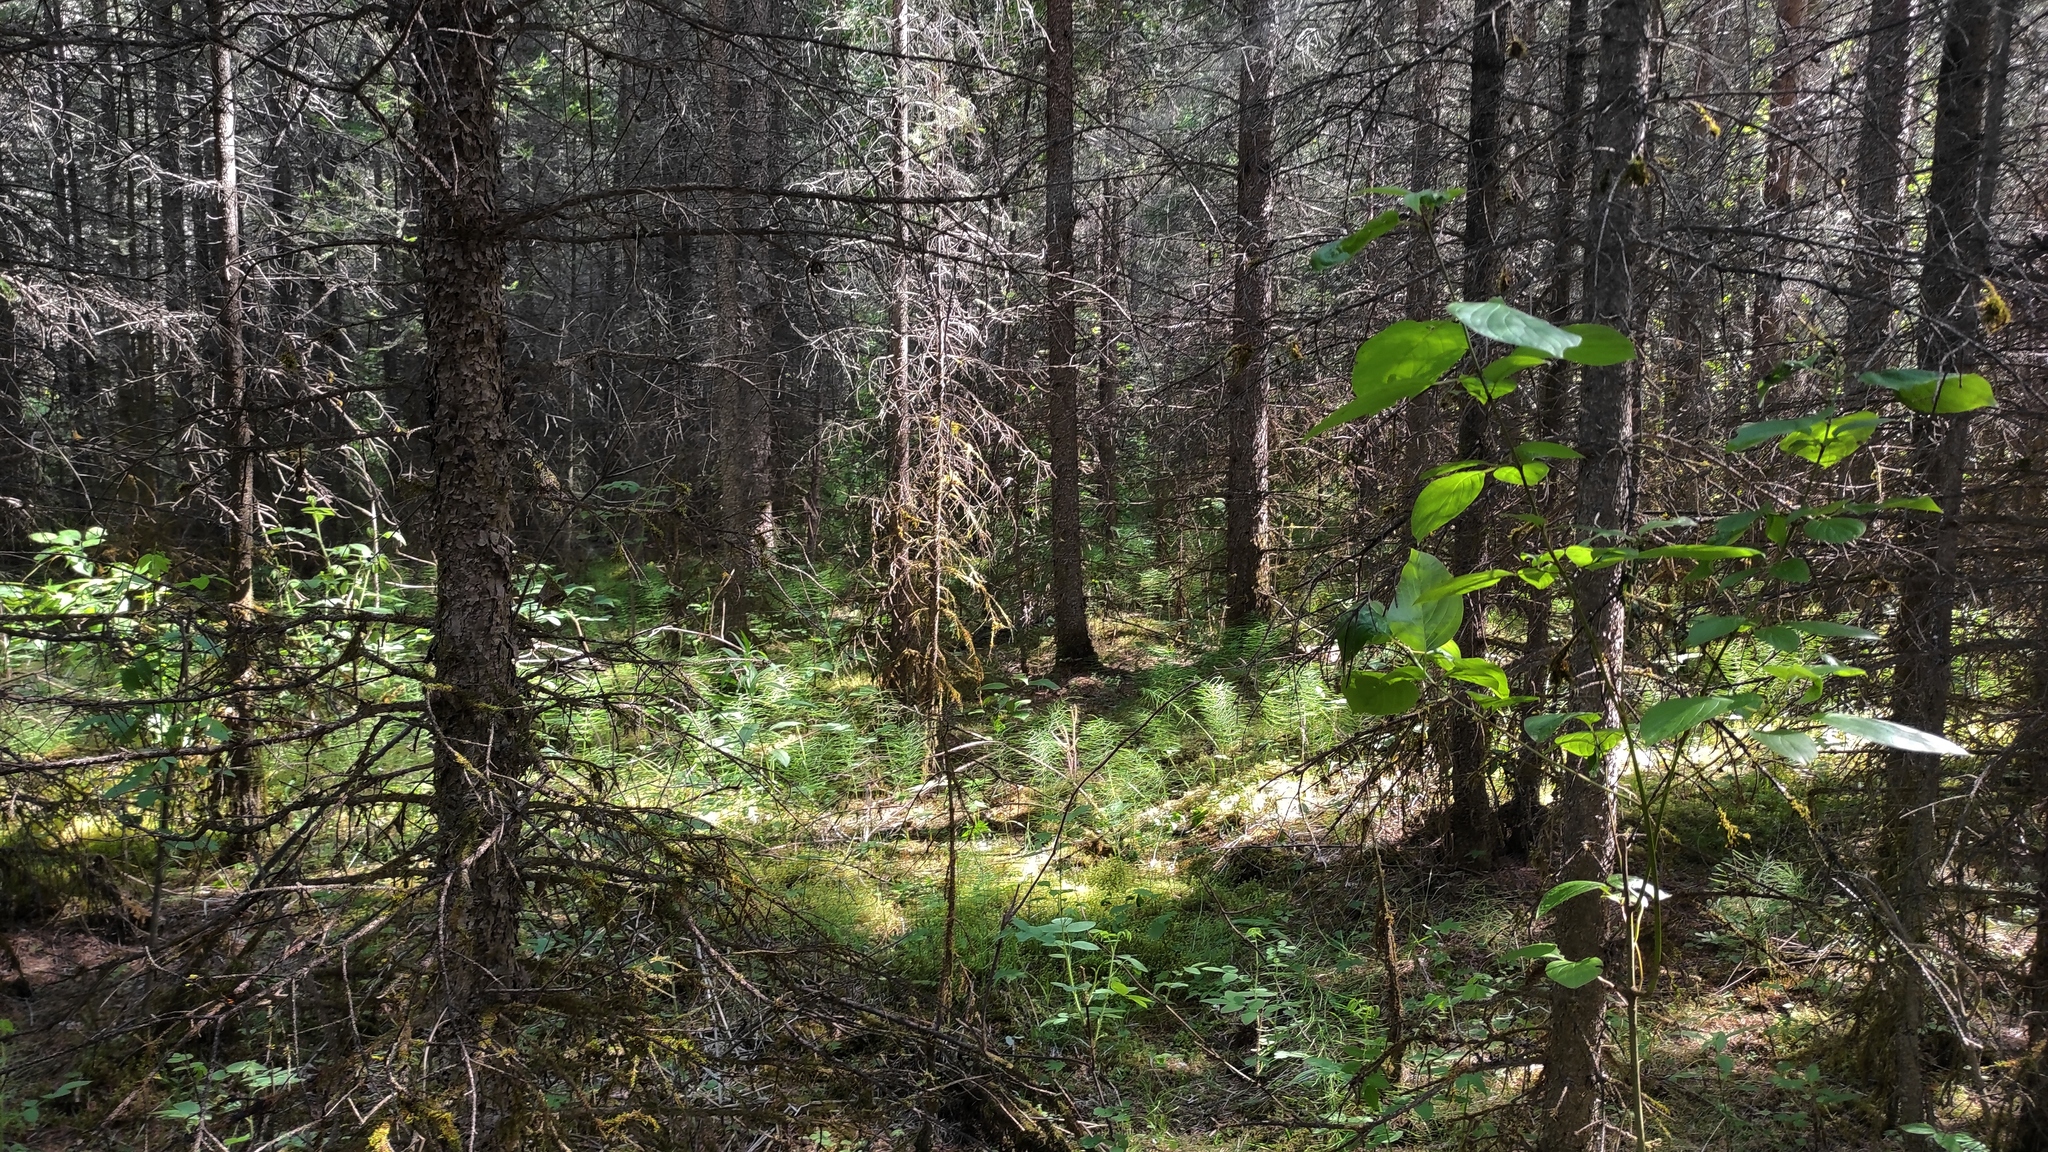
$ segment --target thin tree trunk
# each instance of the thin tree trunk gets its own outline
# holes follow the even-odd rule
[[[1119,442],[1123,412],[1123,387],[1120,344],[1123,264],[1123,190],[1113,178],[1106,183],[1100,223],[1102,251],[1099,275],[1102,302],[1098,310],[1096,419],[1093,438],[1096,460],[1097,501],[1105,548],[1115,548],[1121,516],[1119,485]]]
[[[1085,667],[1098,662],[1088,627],[1081,512],[1079,367],[1074,360],[1076,343],[1075,254],[1075,90],[1072,0],[1046,0],[1045,14],[1048,43],[1045,101],[1047,186],[1045,224],[1047,289],[1048,423],[1051,454],[1051,554],[1055,653],[1060,664]]]
[[[1855,197],[1859,233],[1851,260],[1843,348],[1848,370],[1852,375],[1884,366],[1880,362],[1890,341],[1895,308],[1892,296],[1896,252],[1901,244],[1903,225],[1899,213],[1900,187],[1905,165],[1905,114],[1909,83],[1909,54],[1913,24],[1913,0],[1872,0],[1862,69],[1863,85],[1855,158]]]
[[[257,464],[246,358],[245,287],[247,272],[243,257],[234,62],[225,0],[207,0],[208,59],[212,88],[212,136],[219,203],[220,296],[217,317],[217,364],[227,425],[228,469],[229,602],[223,673],[229,692],[225,724],[230,733],[225,775],[217,780],[229,829],[220,850],[224,862],[237,862],[250,852],[254,825],[262,818],[263,767],[250,741],[255,724],[256,606],[254,582],[258,535]]]
[[[2038,915],[2024,987],[2028,1052],[2014,1081],[2014,1097],[2010,1109],[2015,1129],[2003,1147],[2019,1152],[2048,1148],[2048,916]],[[2048,908],[2048,582],[2036,583],[2035,643],[2031,670],[2033,711],[2012,747],[2032,791],[2036,909]]]
[[[1776,0],[1778,65],[1770,89],[1766,167],[1761,197],[1763,226],[1770,230],[1763,257],[1765,273],[1752,313],[1753,341],[1752,375],[1760,379],[1789,354],[1785,344],[1785,281],[1781,273],[1790,258],[1791,216],[1801,154],[1797,138],[1803,126],[1800,107],[1801,85],[1807,50],[1805,44],[1806,0]]]
[[[1499,217],[1503,207],[1502,164],[1505,142],[1500,131],[1507,72],[1506,26],[1512,12],[1509,0],[1479,0],[1472,36],[1462,294],[1468,300],[1482,300],[1504,292],[1505,259],[1499,243]],[[1500,847],[1501,833],[1488,784],[1490,739],[1484,717],[1476,707],[1455,709],[1447,721],[1451,800],[1449,841],[1454,861],[1488,861]],[[1489,501],[1483,498],[1452,524],[1451,568],[1461,575],[1485,566]],[[1467,395],[1462,399],[1457,436],[1457,459],[1487,460],[1491,452],[1491,406]],[[1470,594],[1456,641],[1464,656],[1483,658],[1487,655],[1487,596]]]
[[[1592,182],[1586,234],[1586,314],[1591,321],[1629,331],[1639,316],[1634,286],[1645,265],[1641,233],[1655,68],[1652,41],[1660,0],[1611,0],[1602,17],[1597,100],[1591,118]],[[1554,987],[1541,1085],[1542,1147],[1550,1152],[1588,1148],[1601,1131],[1600,1069],[1609,985],[1602,979],[1575,989]],[[1597,529],[1626,529],[1632,523],[1636,468],[1633,365],[1583,369],[1578,422],[1578,492],[1574,523]],[[1570,657],[1572,710],[1596,713],[1602,727],[1620,728],[1626,622],[1621,567],[1580,571],[1572,581],[1576,634]],[[1615,864],[1615,791],[1626,753],[1620,746],[1608,754],[1575,764],[1562,775],[1555,815],[1555,881],[1607,878]],[[1609,973],[1616,973],[1615,906],[1606,900],[1583,896],[1560,906],[1554,915],[1555,943],[1569,959],[1603,956]]]
[[[1986,269],[1988,235],[1979,211],[1983,182],[1996,177],[1985,166],[1986,95],[1991,72],[1994,6],[1992,0],[1951,0],[1947,13],[1939,75],[1922,273],[1919,348],[1922,367],[1947,372],[1964,372],[1976,364],[1980,329],[1972,292]],[[1898,580],[1899,610],[1890,640],[1896,651],[1891,710],[1897,722],[1938,734],[1946,727],[1952,679],[1952,625],[1958,590],[1959,512],[1971,434],[1967,416],[1915,415],[1911,422],[1910,470],[1917,490],[1934,496],[1943,511],[1907,521],[1900,536],[1908,561]],[[1890,973],[1895,1014],[1891,1034],[1893,1084],[1888,1110],[1895,1125],[1926,1120],[1931,1110],[1919,1046],[1927,1001],[1919,964],[1907,951],[1926,944],[1937,837],[1933,812],[1942,786],[1939,756],[1894,751],[1889,757],[1887,793],[1891,898],[1906,940],[1896,951]]]
[[[1434,48],[1442,9],[1441,0],[1415,0],[1412,29],[1418,56],[1414,69],[1410,108],[1413,125],[1407,165],[1411,190],[1429,189],[1438,184],[1438,163],[1442,129],[1438,121],[1442,71]],[[1425,208],[1420,228],[1412,229],[1405,249],[1407,281],[1404,297],[1404,315],[1411,320],[1432,320],[1440,314],[1442,290],[1434,212]],[[1437,441],[1441,420],[1434,389],[1405,403],[1402,414],[1405,436],[1401,469],[1412,477],[1438,458]]]
[[[1584,71],[1588,53],[1587,44],[1589,0],[1569,0],[1555,157],[1548,282],[1538,306],[1543,317],[1562,322],[1569,316],[1578,261],[1576,257],[1577,192],[1583,134]],[[1540,817],[1544,756],[1540,749],[1526,746],[1516,760],[1509,804],[1503,818],[1503,835],[1509,846],[1527,853],[1535,848]],[[1569,376],[1561,367],[1549,367],[1534,376],[1530,391],[1537,438],[1551,440],[1561,437]],[[1549,647],[1553,596],[1548,590],[1535,590],[1526,604],[1526,652],[1544,658]],[[1549,659],[1532,659],[1530,693],[1537,697],[1536,710],[1544,710],[1551,686]]]
[[[885,612],[888,630],[881,681],[902,699],[925,704],[932,688],[918,620],[928,584],[915,573],[916,495],[912,461],[911,322],[913,264],[909,249],[908,204],[911,182],[908,34],[910,17],[907,0],[892,0],[890,29],[894,74],[892,99],[891,184],[899,203],[892,213],[895,252],[889,322],[891,346],[888,367],[885,430],[888,475],[886,501],[882,512],[883,550],[886,560]]]
[[[1234,322],[1223,398],[1228,448],[1225,501],[1225,623],[1241,623],[1263,612],[1271,594],[1269,533],[1268,336],[1273,302],[1271,220],[1273,197],[1273,110],[1271,96],[1275,15],[1272,0],[1242,0],[1242,55],[1238,77],[1236,195],[1236,266],[1234,272]]]
[[[518,441],[511,417],[515,396],[504,361],[506,250],[498,204],[503,134],[497,110],[501,45],[496,6],[485,0],[426,0],[409,32],[419,166],[421,289],[428,377],[432,391],[432,449],[436,472],[431,534],[436,560],[436,625],[430,655],[436,674],[426,700],[435,738],[433,763],[441,917],[435,966],[441,985],[445,1066],[464,1103],[455,1116],[465,1150],[508,1152],[521,1146],[528,1104],[506,1060],[514,1047],[510,1006],[522,982],[515,949],[524,890],[521,869],[523,812],[532,760],[522,686],[518,673],[512,501]]]

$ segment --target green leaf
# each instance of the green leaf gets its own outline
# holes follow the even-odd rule
[[[1399,210],[1389,209],[1376,216],[1362,227],[1338,240],[1327,243],[1317,248],[1309,260],[1312,270],[1325,271],[1343,264],[1362,251],[1367,244],[1391,231],[1401,223]]]
[[[1483,658],[1465,657],[1453,661],[1446,674],[1453,679],[1474,684],[1487,689],[1493,696],[1503,698],[1511,693],[1505,672],[1498,666]]]
[[[1425,604],[1446,596],[1460,596],[1497,585],[1510,574],[1505,570],[1495,569],[1459,576],[1445,583],[1437,585],[1422,593],[1416,604]]]
[[[1523,347],[1490,362],[1481,369],[1480,378],[1487,383],[1497,383],[1518,372],[1547,363],[1554,358],[1538,349]]]
[[[1362,399],[1383,398],[1386,405],[1421,392],[1451,368],[1466,354],[1469,346],[1463,327],[1450,321],[1425,321],[1404,320],[1395,322],[1362,343],[1354,360],[1352,383],[1354,395]]]
[[[1705,615],[1694,619],[1688,628],[1682,647],[1686,649],[1696,648],[1731,634],[1747,623],[1747,618],[1742,616]]]
[[[1339,615],[1333,627],[1333,632],[1339,647],[1340,660],[1347,663],[1366,646],[1386,643],[1392,638],[1386,627],[1384,606],[1376,601],[1366,601]]]
[[[1819,419],[1806,427],[1792,431],[1779,442],[1779,451],[1810,461],[1822,468],[1832,467],[1849,457],[1875,433],[1880,421],[1879,415],[1872,412],[1857,412]]]
[[[1802,417],[1754,422],[1739,427],[1734,437],[1728,442],[1727,447],[1734,451],[1745,451],[1768,441],[1790,433],[1804,431],[1811,427],[1819,417]]]
[[[1739,546],[1708,544],[1682,544],[1653,547],[1640,552],[1639,557],[1645,559],[1682,559],[1708,562],[1729,559],[1742,559],[1762,555],[1758,550]]]
[[[1477,471],[1464,471],[1441,477],[1427,484],[1417,498],[1411,516],[1411,530],[1418,543],[1456,517],[1477,499],[1485,485],[1486,473]]]
[[[1818,757],[1818,749],[1810,734],[1794,731],[1754,731],[1750,734],[1759,742],[1779,756],[1798,765],[1806,765]]]
[[[1583,458],[1582,454],[1573,448],[1559,443],[1544,441],[1530,441],[1517,445],[1512,452],[1518,461],[1532,461],[1540,459],[1562,459],[1577,460]]]
[[[1994,406],[1997,402],[1988,381],[1976,374],[1943,374],[1917,369],[1895,369],[1863,373],[1859,379],[1866,384],[1893,390],[1901,402],[1914,411],[1931,414],[1957,414]]]
[[[1462,595],[1443,595],[1429,600],[1427,594],[1453,581],[1451,574],[1434,556],[1412,549],[1401,574],[1395,599],[1386,616],[1388,628],[1397,641],[1417,652],[1435,650],[1453,638],[1463,620],[1464,604]]]
[[[1555,960],[1546,965],[1546,976],[1554,982],[1568,989],[1577,989],[1600,978],[1603,965],[1602,958],[1595,956],[1575,961]]]
[[[1541,483],[1547,478],[1550,470],[1548,465],[1538,462],[1502,466],[1493,470],[1492,475],[1497,481],[1515,486],[1531,487]]]
[[[1714,525],[1714,539],[1716,543],[1724,544],[1738,537],[1765,514],[1760,510],[1730,514],[1717,519]]]
[[[1940,736],[1888,720],[1830,713],[1816,717],[1820,722],[1839,731],[1871,742],[1905,751],[1950,756],[1970,756],[1968,750]]]
[[[1488,302],[1458,302],[1447,305],[1447,311],[1473,333],[1509,346],[1523,346],[1554,356],[1562,356],[1582,343],[1585,338],[1510,306],[1498,297]]]
[[[1813,540],[1824,543],[1846,543],[1863,535],[1867,526],[1863,520],[1846,517],[1824,517],[1804,522],[1801,527],[1804,534]]]
[[[1618,730],[1602,728],[1583,732],[1570,732],[1555,737],[1554,742],[1559,749],[1567,754],[1587,759],[1603,755],[1618,745],[1626,734]]]
[[[1772,576],[1788,583],[1801,584],[1810,582],[1812,576],[1810,566],[1806,560],[1796,556],[1787,558],[1771,566],[1769,570]]]
[[[1885,500],[1878,507],[1882,509],[1913,510],[1935,513],[1939,513],[1943,510],[1930,496],[1898,497]]]
[[[1862,627],[1826,621],[1788,621],[1781,626],[1807,636],[1826,637],[1872,641],[1880,639],[1878,633]]]
[[[1644,711],[1638,725],[1639,738],[1645,743],[1658,744],[1687,732],[1693,728],[1730,710],[1734,704],[1729,698],[1721,696],[1681,697],[1662,701]]]
[[[1532,714],[1523,720],[1523,731],[1535,742],[1542,743],[1551,741],[1559,728],[1572,721],[1595,722],[1599,720],[1599,714],[1591,712]]]
[[[1590,893],[1597,893],[1604,896],[1612,894],[1613,889],[1605,882],[1593,880],[1570,880],[1555,885],[1541,898],[1534,914],[1535,919],[1540,919],[1559,906],[1571,900]]]
[[[1485,471],[1490,466],[1483,461],[1462,460],[1447,462],[1433,466],[1422,473],[1418,479],[1426,481],[1442,476],[1463,472]]]
[[[1499,963],[1513,963],[1537,960],[1562,959],[1562,954],[1553,943],[1540,942],[1530,944],[1502,954],[1495,958]]]
[[[1459,377],[1459,384],[1474,400],[1482,404],[1487,404],[1511,394],[1517,391],[1517,385],[1507,380],[1489,382],[1474,376],[1466,375]]]
[[[1412,710],[1419,701],[1421,686],[1414,678],[1361,670],[1352,673],[1345,683],[1344,696],[1352,711],[1365,714],[1385,716],[1400,715]]]
[[[1522,567],[1516,574],[1523,582],[1538,590],[1546,589],[1555,581],[1557,573],[1551,569],[1532,567]]]
[[[1584,323],[1564,326],[1564,331],[1580,336],[1582,341],[1561,354],[1565,360],[1585,366],[1607,366],[1633,360],[1637,354],[1636,348],[1628,338],[1613,328],[1601,324]]]

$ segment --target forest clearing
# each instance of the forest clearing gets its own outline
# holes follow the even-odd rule
[[[2048,7],[2025,0],[582,0],[0,0],[0,888],[0,1152],[948,1152],[2048,1150]]]

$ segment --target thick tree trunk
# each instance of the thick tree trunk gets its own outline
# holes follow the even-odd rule
[[[1947,11],[1939,77],[1920,293],[1919,353],[1922,367],[1948,372],[1967,371],[1978,359],[1980,331],[1973,290],[1987,269],[1988,232],[1979,211],[1984,182],[1996,178],[1985,166],[1986,99],[1993,57],[1994,0],[1952,0]],[[1952,676],[1954,607],[1958,596],[1959,512],[1970,441],[1970,416],[1914,415],[1911,424],[1910,468],[1917,491],[1933,495],[1943,511],[1907,521],[1900,541],[1909,559],[1899,578],[1899,610],[1890,640],[1896,652],[1891,712],[1898,723],[1940,734],[1947,724]],[[1919,1048],[1927,1001],[1919,964],[1908,952],[1926,943],[1938,842],[1933,811],[1941,789],[1941,759],[1931,755],[1893,751],[1888,758],[1887,803],[1891,833],[1889,881],[1904,940],[1896,950],[1890,974],[1893,1004],[1891,1121],[1900,1124],[1928,1119],[1931,1107]]]
[[[2003,1147],[2019,1152],[2048,1148],[2048,917],[2038,913],[2048,907],[2048,584],[2037,584],[2034,628],[2036,637],[2031,670],[2033,710],[2013,745],[2018,771],[2031,787],[2037,919],[2024,987],[2025,1020],[2028,1051],[2014,1080],[2014,1094],[2009,1110],[2014,1128]]]
[[[1047,183],[1045,225],[1047,289],[1046,328],[1049,385],[1047,407],[1052,473],[1050,550],[1056,659],[1063,665],[1085,667],[1098,661],[1089,633],[1081,513],[1079,365],[1075,361],[1076,336],[1075,239],[1075,90],[1073,0],[1046,0],[1045,14],[1048,43],[1045,101]]]
[[[1274,183],[1272,81],[1275,13],[1272,0],[1242,0],[1242,56],[1238,72],[1236,196],[1236,256],[1232,345],[1227,363],[1223,405],[1228,445],[1225,500],[1225,623],[1242,623],[1263,611],[1271,595],[1269,528],[1268,337],[1273,301],[1271,219]]]
[[[233,54],[224,0],[207,0],[208,59],[212,90],[212,138],[219,205],[219,306],[216,318],[217,369],[227,445],[229,574],[230,599],[222,676],[229,690],[224,724],[230,731],[225,773],[216,777],[221,813],[228,826],[220,851],[223,862],[237,862],[249,854],[254,826],[262,818],[263,766],[250,742],[256,722],[255,670],[258,656],[254,578],[259,531],[256,483],[257,465],[246,353],[245,285],[248,271],[244,263]]]
[[[1504,203],[1502,160],[1505,144],[1501,129],[1507,70],[1506,39],[1512,9],[1508,0],[1480,0],[1473,24],[1464,238],[1463,296],[1468,300],[1481,300],[1504,293],[1505,259],[1499,243],[1499,217]],[[1488,861],[1501,845],[1501,831],[1490,792],[1490,735],[1483,715],[1475,706],[1452,711],[1447,736],[1451,797],[1449,843],[1454,861]],[[1460,575],[1485,567],[1490,501],[1483,498],[1451,525],[1451,569]],[[1488,460],[1492,448],[1491,406],[1468,396],[1462,399],[1457,434],[1457,459]],[[1487,596],[1470,594],[1456,642],[1464,656],[1485,658],[1487,651]]]
[[[1660,0],[1610,0],[1603,14],[1596,104],[1591,116],[1592,186],[1586,229],[1586,314],[1589,320],[1629,331],[1637,319],[1634,285],[1643,272],[1642,219],[1655,67],[1651,38]],[[1588,1148],[1601,1131],[1600,1068],[1609,984],[1598,980],[1576,989],[1554,988],[1539,1099],[1543,1114],[1542,1147],[1551,1152]],[[1632,522],[1636,472],[1634,366],[1625,364],[1583,370],[1578,423],[1578,489],[1575,523],[1591,528],[1626,529]],[[1570,656],[1572,709],[1598,714],[1601,727],[1620,728],[1626,623],[1621,566],[1579,572],[1572,582],[1576,633]],[[1556,804],[1554,880],[1605,879],[1615,867],[1615,789],[1626,754],[1621,746],[1606,755],[1576,763],[1564,773]],[[1568,958],[1603,956],[1610,976],[1617,974],[1616,909],[1609,901],[1584,896],[1564,903],[1555,914],[1555,942]]]
[[[1903,224],[1899,214],[1900,187],[1905,167],[1905,114],[1909,83],[1909,52],[1913,27],[1913,0],[1871,0],[1861,76],[1863,81],[1855,158],[1855,197],[1858,231],[1850,266],[1843,349],[1848,371],[1853,375],[1880,367],[1890,340],[1895,309],[1892,294],[1896,253],[1901,244]]]
[[[436,962],[446,1022],[438,1033],[449,1089],[461,1093],[463,1106],[452,1109],[466,1149],[501,1152],[521,1146],[527,1102],[506,1060],[513,1047],[509,1006],[521,991],[515,944],[524,891],[520,869],[525,795],[532,763],[527,716],[518,672],[512,500],[518,441],[512,420],[514,390],[505,366],[504,276],[506,252],[498,206],[502,140],[497,106],[501,48],[496,6],[485,0],[426,0],[409,32],[419,170],[421,287],[436,473],[432,530],[438,599],[431,657],[436,676],[426,698],[432,726],[441,915]]]

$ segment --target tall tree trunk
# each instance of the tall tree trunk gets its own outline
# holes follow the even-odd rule
[[[1583,140],[1584,69],[1588,55],[1587,45],[1589,0],[1569,0],[1562,72],[1550,226],[1548,279],[1539,304],[1541,316],[1563,322],[1570,314],[1576,270],[1578,188]],[[1503,836],[1509,846],[1528,853],[1536,846],[1545,753],[1530,745],[1517,756],[1509,803],[1503,817]],[[1530,693],[1537,697],[1536,710],[1544,710],[1550,689],[1550,629],[1554,597],[1547,589],[1531,592],[1525,608],[1526,651],[1532,654]],[[1555,440],[1561,437],[1570,375],[1560,366],[1549,366],[1533,377],[1530,400],[1537,439]]]
[[[773,426],[768,377],[773,367],[773,353],[754,306],[766,292],[756,244],[747,236],[758,224],[753,195],[737,189],[759,185],[759,151],[767,142],[768,125],[754,112],[760,99],[758,79],[740,71],[735,37],[761,32],[757,0],[710,0],[707,9],[713,167],[724,189],[717,194],[715,367],[718,395],[717,411],[720,519],[719,545],[724,571],[717,598],[716,625],[721,634],[734,635],[746,631],[751,588],[765,548],[772,544],[774,533],[773,483],[769,473]]]
[[[521,870],[524,806],[533,759],[518,668],[512,501],[518,442],[512,420],[515,392],[505,364],[504,274],[507,255],[498,205],[503,133],[497,111],[501,45],[497,6],[486,0],[425,0],[409,32],[421,214],[418,234],[435,480],[431,535],[437,566],[435,631],[430,653],[436,676],[426,700],[435,737],[433,762],[441,916],[436,971],[440,981],[449,1087],[461,1089],[464,1107],[453,1109],[464,1149],[505,1152],[521,1145],[528,1105],[506,1060],[513,1049],[510,1006],[523,983],[515,952],[524,891]]]
[[[1789,357],[1785,341],[1785,281],[1781,271],[1790,260],[1792,209],[1802,155],[1798,138],[1803,126],[1800,103],[1802,79],[1806,57],[1806,0],[1776,0],[1777,31],[1775,51],[1778,61],[1770,92],[1766,167],[1761,195],[1762,225],[1769,231],[1762,262],[1765,272],[1752,313],[1753,333],[1752,375],[1760,379],[1778,362]]]
[[[1586,230],[1586,314],[1589,320],[1628,332],[1638,318],[1634,286],[1644,269],[1642,223],[1655,67],[1651,35],[1659,14],[1660,0],[1610,0],[1603,13],[1596,103],[1591,115],[1592,183]],[[1541,1086],[1542,1146],[1549,1152],[1587,1148],[1601,1131],[1600,1069],[1609,985],[1597,980],[1576,989],[1554,987]],[[1627,529],[1632,522],[1636,472],[1634,365],[1583,369],[1579,407],[1577,524],[1598,529]],[[1572,580],[1576,631],[1570,658],[1572,710],[1598,714],[1602,728],[1621,727],[1625,625],[1622,567],[1580,571]],[[1620,746],[1608,754],[1574,764],[1562,775],[1555,814],[1555,880],[1606,879],[1615,864],[1615,791],[1626,753]],[[1604,956],[1608,973],[1616,973],[1615,905],[1584,895],[1560,906],[1554,915],[1555,943],[1569,959]]]
[[[1116,179],[1106,181],[1100,220],[1101,266],[1098,274],[1100,299],[1096,354],[1097,388],[1094,436],[1097,498],[1105,548],[1115,548],[1121,515],[1119,484],[1119,442],[1123,412],[1123,384],[1119,341],[1123,301],[1123,189]],[[1112,99],[1111,123],[1116,123]]]
[[[2024,988],[2025,1021],[2028,1051],[2014,1080],[2014,1097],[2009,1108],[2015,1129],[2003,1147],[2022,1152],[2048,1147],[2048,917],[2038,914]],[[2048,908],[2048,583],[2037,583],[2035,595],[2034,646],[2031,670],[2033,707],[2012,747],[2020,772],[2030,787],[2034,842],[2033,863],[2036,873],[2037,909]]]
[[[225,724],[230,733],[225,775],[216,777],[229,829],[221,847],[222,860],[235,863],[249,854],[254,824],[262,818],[263,767],[250,741],[256,721],[257,620],[254,582],[258,535],[257,464],[246,358],[245,289],[247,274],[243,253],[234,62],[225,0],[207,0],[208,59],[212,90],[212,140],[217,181],[220,297],[216,321],[217,363],[226,428],[228,491],[227,495],[230,593],[223,672],[229,691]]]
[[[888,476],[881,524],[886,567],[885,608],[887,635],[881,681],[901,698],[920,705],[928,702],[933,689],[919,621],[929,583],[916,574],[916,489],[912,451],[912,412],[911,320],[913,271],[907,202],[911,188],[910,130],[911,126],[908,0],[892,0],[890,29],[894,77],[892,96],[891,186],[899,202],[892,214],[895,253],[889,317],[891,346],[887,369],[885,431]]]
[[[1441,0],[1415,0],[1412,29],[1417,57],[1413,73],[1410,109],[1413,126],[1407,165],[1411,191],[1437,186],[1442,129],[1438,119],[1442,97],[1442,70],[1435,47],[1442,14]],[[1404,315],[1411,320],[1432,320],[1440,315],[1442,280],[1434,211],[1424,208],[1420,228],[1411,229],[1405,249],[1407,282],[1404,294]],[[1402,416],[1406,439],[1402,455],[1402,472],[1413,476],[1438,457],[1437,439],[1442,421],[1434,389],[1405,403]]]
[[[1074,358],[1076,345],[1075,234],[1075,96],[1073,0],[1046,0],[1045,16],[1048,45],[1045,99],[1047,185],[1045,219],[1047,290],[1046,326],[1049,382],[1047,408],[1052,470],[1051,515],[1051,554],[1055,653],[1060,664],[1085,667],[1098,662],[1088,629],[1081,512],[1079,367]]]
[[[1909,82],[1909,56],[1913,26],[1913,0],[1872,0],[1862,69],[1863,84],[1855,157],[1855,196],[1858,232],[1851,260],[1843,348],[1850,376],[1884,366],[1880,362],[1890,341],[1895,310],[1892,295],[1895,255],[1901,244],[1903,224],[1899,214],[1900,187],[1905,167],[1905,116]]]
[[[1236,186],[1236,265],[1234,271],[1234,318],[1224,394],[1224,411],[1228,447],[1225,500],[1225,623],[1242,623],[1263,611],[1271,595],[1269,528],[1268,337],[1273,301],[1271,219],[1274,180],[1272,87],[1274,24],[1273,0],[1242,0],[1242,48],[1238,76]]]
[[[1996,177],[1985,166],[1986,97],[1991,72],[1994,0],[1951,0],[1946,15],[1936,107],[1920,293],[1919,355],[1922,367],[1947,372],[1967,371],[1978,359],[1980,329],[1972,291],[1987,268],[1988,232],[1979,211],[1983,182]],[[1938,734],[1947,724],[1952,676],[1952,629],[1958,582],[1959,512],[1970,441],[1969,415],[1915,415],[1910,422],[1910,470],[1917,490],[1934,496],[1943,511],[1909,519],[1899,535],[1908,559],[1899,577],[1899,610],[1890,640],[1896,650],[1891,709],[1897,722]],[[1899,1125],[1928,1119],[1930,1106],[1920,1051],[1926,999],[1919,963],[1908,952],[1926,944],[1937,841],[1934,813],[1942,782],[1939,756],[1894,751],[1889,757],[1887,791],[1891,898],[1906,940],[1896,949],[1890,974],[1893,1004],[1891,1121]]]
[[[1472,66],[1469,93],[1468,139],[1462,291],[1465,299],[1476,301],[1503,294],[1506,263],[1499,242],[1499,217],[1504,203],[1502,113],[1505,96],[1507,23],[1513,11],[1508,0],[1479,0],[1472,31]],[[1489,789],[1490,737],[1483,715],[1476,707],[1459,707],[1449,716],[1447,740],[1451,789],[1449,841],[1454,860],[1488,861],[1500,846],[1501,832]],[[1485,566],[1489,501],[1483,498],[1451,525],[1451,568],[1462,575]],[[1457,459],[1486,460],[1492,450],[1491,406],[1467,395],[1462,399],[1457,434]],[[1487,596],[1470,594],[1456,642],[1464,656],[1484,658],[1487,653]]]

